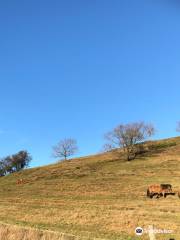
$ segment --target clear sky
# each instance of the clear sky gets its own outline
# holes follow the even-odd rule
[[[102,148],[104,133],[110,130],[118,124],[141,120],[154,123],[158,131],[155,138],[163,138],[177,135],[175,130],[177,122],[180,118],[180,6],[176,0],[153,0],[47,0],[8,0],[0,2],[0,113],[0,153],[2,157],[26,148],[34,157],[31,166],[35,166],[52,163],[51,147],[64,137],[72,137],[77,139],[79,147],[78,156],[86,155],[98,152]]]

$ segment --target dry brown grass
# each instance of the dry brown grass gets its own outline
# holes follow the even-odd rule
[[[101,154],[77,159],[39,168],[29,169],[0,179],[0,220],[6,223],[37,228],[41,230],[51,230],[57,232],[62,232],[78,236],[81,239],[94,239],[99,238],[103,239],[120,240],[135,239],[134,230],[137,226],[141,226],[145,228],[149,225],[153,225],[157,228],[162,229],[170,229],[174,231],[173,235],[176,240],[180,238],[180,199],[176,196],[169,196],[165,199],[147,199],[146,194],[146,189],[149,184],[160,183],[171,183],[176,191],[180,188],[180,138],[176,138],[156,142],[156,143],[149,142],[148,145],[153,146],[150,152],[131,162],[127,162],[124,157],[122,152],[113,151],[105,154]],[[19,178],[26,179],[25,184],[17,185],[16,183]],[[170,238],[170,235],[165,236],[157,235],[157,240]],[[148,235],[143,235],[142,240],[148,239]]]
[[[18,227],[18,226],[1,223],[0,224],[0,239],[3,240],[78,240],[78,238],[76,236],[64,234],[62,233],[57,233],[49,231],[41,231],[41,230],[24,227]]]

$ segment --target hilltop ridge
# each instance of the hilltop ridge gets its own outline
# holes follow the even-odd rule
[[[146,198],[146,190],[148,185],[154,183],[171,183],[174,189],[180,189],[180,137],[176,137],[157,141],[150,141],[143,143],[147,148],[146,152],[140,155],[136,159],[129,162],[125,159],[123,151],[119,149],[104,153],[64,161],[46,166],[28,169],[0,178],[0,221],[7,223],[33,227],[67,233],[76,235],[83,239],[103,238],[106,239],[134,239],[134,229],[138,226],[147,227],[150,223],[160,228],[172,229],[175,237],[180,237],[178,230],[180,227],[180,214],[178,210],[180,205],[180,200],[175,196],[170,196],[165,199],[160,199],[157,203],[156,199],[150,200]],[[23,184],[17,184],[18,179],[23,179]],[[145,237],[140,239],[146,239],[146,235]]]

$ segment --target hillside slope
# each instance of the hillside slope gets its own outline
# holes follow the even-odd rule
[[[92,239],[96,238],[109,239],[135,239],[134,230],[138,225],[145,228],[152,224],[159,229],[169,229],[174,231],[172,235],[176,239],[180,239],[180,199],[176,196],[169,196],[165,199],[147,199],[146,194],[146,189],[149,184],[160,183],[170,183],[176,191],[180,189],[180,137],[158,141],[145,143],[147,146],[151,146],[150,150],[145,154],[130,162],[127,162],[122,152],[115,151],[97,155],[62,162],[57,164],[36,168],[29,169],[4,177],[0,177],[0,221],[9,224],[15,224],[73,234],[80,237],[80,239]],[[160,239],[164,239],[164,235],[160,234],[155,238]],[[23,179],[23,184],[17,184],[17,179]],[[149,239],[148,236],[144,235],[140,239]]]

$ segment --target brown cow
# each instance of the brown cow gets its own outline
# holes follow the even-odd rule
[[[18,185],[23,183],[23,179],[18,179],[16,182],[17,186]]]
[[[30,182],[28,180],[24,179],[20,178],[22,179],[18,179],[16,182],[17,186],[18,185],[24,184]]]
[[[149,198],[153,198],[155,195],[157,199],[158,198],[162,196],[165,197],[169,194],[172,193],[172,186],[169,184],[162,184],[160,185],[152,185],[148,187],[147,191],[147,195]]]

